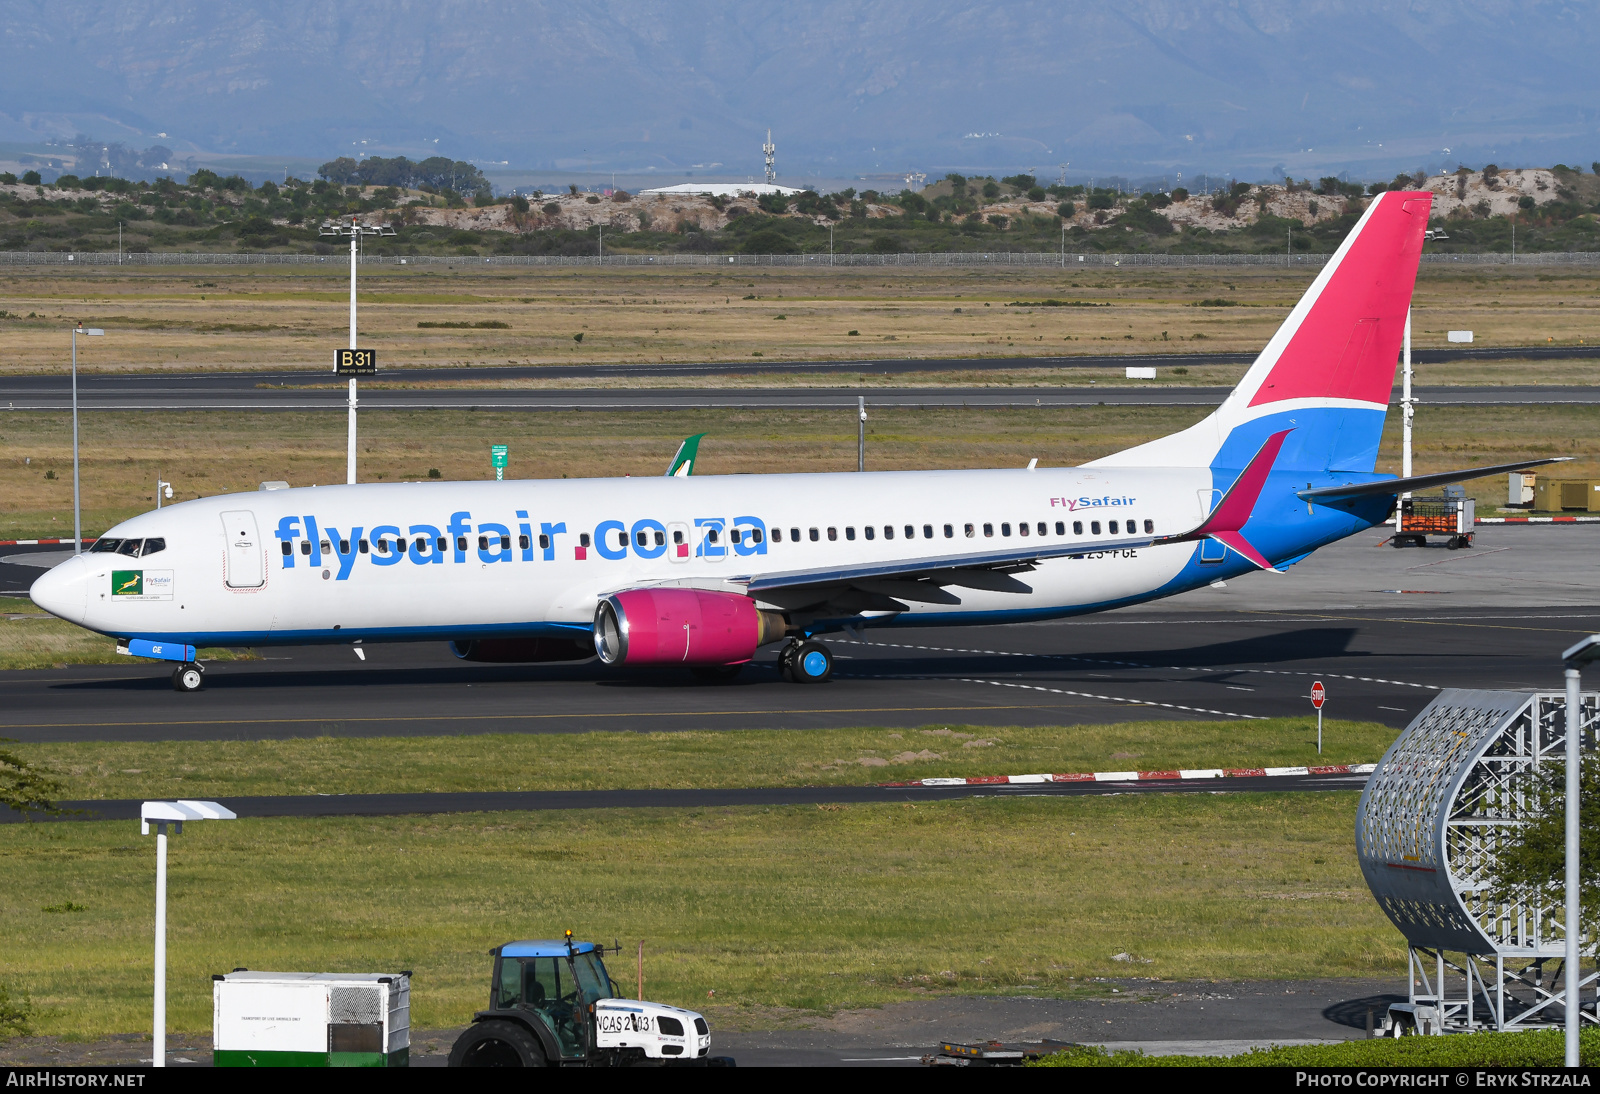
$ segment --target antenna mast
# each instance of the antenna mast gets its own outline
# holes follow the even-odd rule
[[[777,177],[775,166],[775,146],[771,138],[771,132],[770,127],[767,131],[767,138],[762,148],[765,158],[765,179],[768,184],[775,184]]]

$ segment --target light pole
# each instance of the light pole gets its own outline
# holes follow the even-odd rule
[[[358,247],[363,236],[395,236],[396,232],[389,225],[373,226],[361,225],[357,217],[353,214],[348,225],[326,221],[318,232],[320,236],[348,237],[350,241],[350,299],[349,350],[357,350],[357,303],[356,286]],[[357,395],[357,378],[352,373],[348,383],[347,483],[354,484],[356,480]]]
[[[79,334],[87,336],[104,336],[104,330],[97,328],[83,328],[81,321],[72,330],[72,413],[73,435],[73,497],[74,519],[74,555],[81,554],[80,464],[79,459],[79,429],[76,366],[77,357],[76,339]]]
[[[1579,850],[1580,740],[1582,727],[1581,686],[1581,666],[1600,658],[1600,633],[1584,639],[1564,652],[1567,709],[1565,752],[1565,949],[1564,972],[1566,992],[1565,1015],[1565,1067],[1577,1067],[1579,1063],[1580,993],[1579,950],[1580,887]]]
[[[858,472],[864,472],[865,432],[865,426],[867,419],[864,396],[860,396],[858,404]]]
[[[181,800],[176,802],[146,801],[141,806],[141,835],[149,835],[152,823],[157,827],[157,870],[155,904],[153,1020],[153,1067],[165,1067],[166,999],[166,931],[167,831],[169,824],[173,829],[173,834],[181,834],[183,822],[205,819],[236,819],[236,814],[214,801]]]
[[[173,496],[172,484],[164,481],[160,478],[160,473],[158,468],[158,478],[156,486],[156,498],[158,510],[162,507],[163,489],[165,492],[165,496],[168,500]]]

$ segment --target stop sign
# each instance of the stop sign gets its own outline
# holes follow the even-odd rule
[[[1324,703],[1326,698],[1326,694],[1325,687],[1319,679],[1312,684],[1310,692],[1310,697],[1313,707],[1320,710]]]

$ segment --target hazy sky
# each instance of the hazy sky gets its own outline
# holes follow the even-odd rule
[[[1021,170],[1150,174],[1179,170],[1315,176],[1344,169],[1371,177],[1456,163],[1536,164],[1600,160],[1596,3],[1376,2],[1361,0],[970,4],[943,0],[758,4],[702,0],[566,3],[454,0],[427,3],[313,0],[8,0],[0,51],[0,141],[85,135],[143,146],[158,141],[180,150],[331,157],[341,154],[441,154],[526,168],[718,173],[759,172],[759,143],[770,125],[780,147],[780,171],[790,178],[869,171]]]

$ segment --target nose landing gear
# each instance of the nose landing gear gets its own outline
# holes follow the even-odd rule
[[[782,678],[792,683],[823,683],[831,677],[832,663],[831,652],[822,643],[811,640],[799,641],[790,641],[779,654],[779,667]]]
[[[196,663],[184,663],[175,668],[172,675],[172,682],[174,690],[181,692],[194,692],[200,690],[203,684],[203,669]]]

